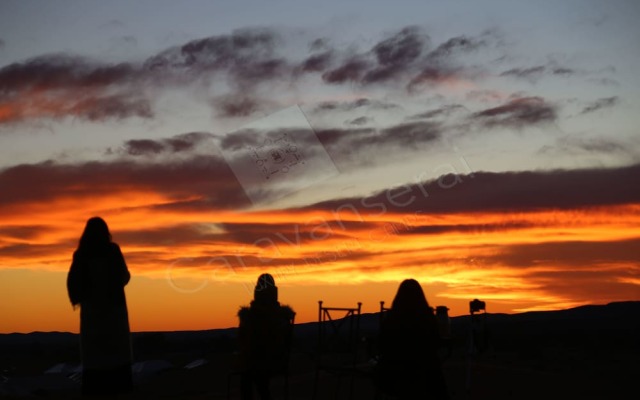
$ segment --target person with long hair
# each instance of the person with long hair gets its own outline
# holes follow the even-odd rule
[[[80,306],[80,345],[82,365],[82,394],[87,395],[104,395],[128,392],[133,389],[131,364],[132,360],[130,331],[124,286],[129,282],[130,276],[124,257],[117,243],[113,242],[107,223],[101,217],[93,217],[88,220],[79,241],[78,247],[73,254],[73,260],[67,278],[67,288],[69,297],[74,309]]]
[[[419,283],[413,279],[406,279],[400,285],[391,307],[381,324],[379,361],[376,368],[376,383],[380,391],[393,395],[400,399],[445,399],[449,398],[438,352],[439,336],[437,323],[433,310],[430,306]]]

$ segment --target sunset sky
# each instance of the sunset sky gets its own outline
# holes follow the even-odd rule
[[[518,1],[210,1],[0,1],[0,332],[79,331],[79,313],[71,308],[66,291],[66,275],[86,219],[103,216],[122,249],[132,276],[126,291],[132,331],[209,329],[236,326],[238,308],[250,301],[257,276],[270,271],[279,287],[280,300],[297,310],[297,323],[317,319],[317,300],[343,308],[363,302],[363,312],[376,312],[380,301],[390,303],[401,280],[412,277],[420,281],[431,306],[447,305],[451,316],[467,314],[470,299],[486,300],[488,312],[547,310],[640,299],[640,56],[640,2],[634,0]]]

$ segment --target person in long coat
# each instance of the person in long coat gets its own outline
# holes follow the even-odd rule
[[[74,308],[80,307],[80,344],[82,367],[82,393],[86,395],[99,395],[123,393],[133,390],[131,338],[124,286],[129,282],[130,276],[124,257],[117,243],[113,242],[106,222],[101,217],[93,217],[88,220],[73,256],[73,260],[67,278],[67,289],[70,300]]]

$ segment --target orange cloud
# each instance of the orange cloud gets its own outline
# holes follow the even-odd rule
[[[140,315],[164,304],[164,320],[140,316],[138,329],[197,329],[236,323],[233,309],[250,298],[254,279],[262,272],[272,272],[293,295],[286,300],[306,311],[299,314],[300,321],[313,320],[317,297],[348,299],[315,290],[319,287],[338,289],[346,285],[371,307],[381,300],[390,301],[399,281],[411,276],[423,283],[434,303],[449,305],[452,315],[467,313],[467,299],[480,298],[489,301],[493,311],[511,312],[525,310],[563,308],[579,304],[637,299],[639,270],[637,265],[640,231],[640,200],[629,202],[635,195],[633,191],[609,190],[610,198],[596,198],[597,205],[569,204],[567,196],[560,207],[532,207],[532,199],[512,201],[523,206],[506,211],[489,203],[476,193],[467,192],[468,198],[480,200],[481,206],[471,207],[463,202],[438,203],[438,196],[447,194],[446,189],[436,192],[426,183],[432,195],[423,199],[415,189],[416,203],[404,209],[386,201],[386,208],[338,207],[342,204],[371,204],[384,198],[384,193],[365,200],[351,199],[296,209],[255,211],[227,208],[228,198],[211,199],[199,176],[164,175],[168,185],[153,182],[167,169],[116,165],[85,165],[84,173],[50,164],[47,168],[28,167],[0,171],[0,182],[16,182],[15,191],[1,201],[0,210],[4,223],[0,230],[0,274],[13,274],[14,285],[0,300],[20,305],[24,297],[33,295],[28,282],[15,277],[47,272],[58,278],[37,296],[57,298],[59,313],[67,313],[64,277],[86,219],[101,214],[111,226],[115,241],[120,243],[134,278],[127,292]],[[7,321],[2,329],[52,329],[57,325],[34,314],[13,327]],[[51,176],[51,187],[45,178],[41,187],[18,186],[19,178],[35,173]],[[225,304],[213,317],[196,304]],[[173,305],[154,302],[154,290]],[[365,288],[379,284],[385,291],[368,293]],[[219,175],[216,183],[238,189]],[[391,196],[397,205],[408,198]],[[471,179],[465,177],[458,194]],[[183,172],[199,171],[182,165]],[[111,176],[112,181],[95,178]],[[483,180],[483,175],[478,174],[473,179]]]

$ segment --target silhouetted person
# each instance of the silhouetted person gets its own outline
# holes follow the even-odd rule
[[[294,311],[288,306],[278,303],[278,289],[271,274],[262,274],[258,279],[254,292],[254,298],[249,307],[243,307],[238,311],[239,323],[238,335],[240,350],[241,383],[242,399],[252,399],[254,387],[262,400],[271,399],[269,386],[271,377],[280,372],[286,371],[288,360],[288,351],[291,341],[291,328],[290,323],[295,315]]]
[[[401,283],[389,311],[382,322],[380,336],[380,351],[379,362],[376,368],[376,382],[378,387],[382,392],[396,396],[400,399],[449,399],[438,353],[439,338],[437,322],[432,309],[429,305],[420,284],[415,279],[407,279]]]
[[[122,393],[132,390],[131,350],[130,333],[124,286],[129,282],[130,274],[119,246],[113,242],[106,222],[101,217],[92,217],[87,222],[77,248],[73,255],[73,260],[67,279],[67,287],[70,300],[74,308],[80,305],[80,336],[82,367],[82,393],[86,395],[98,395]]]

